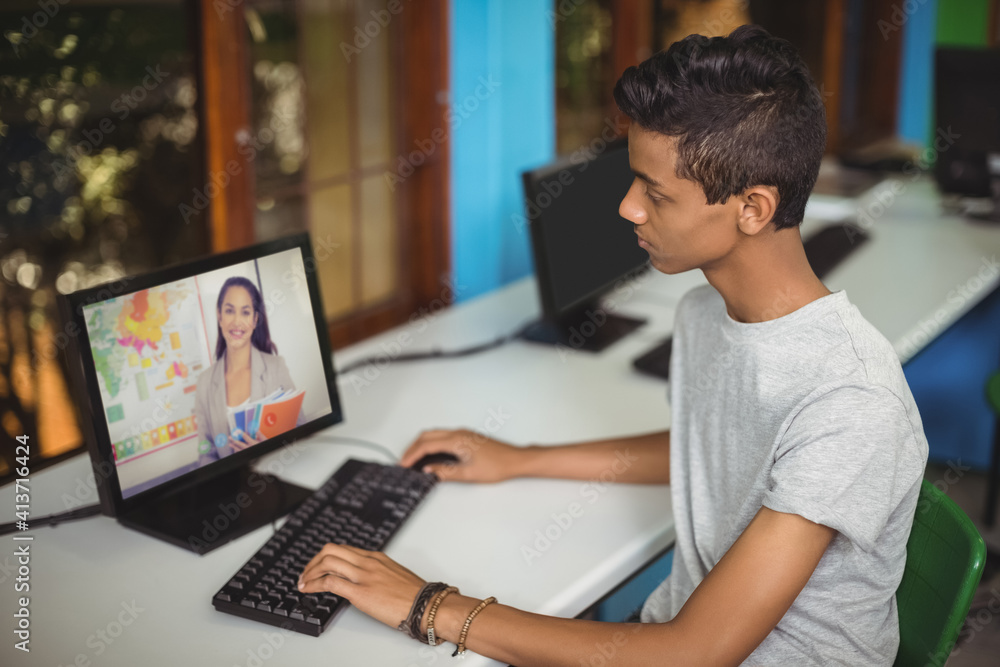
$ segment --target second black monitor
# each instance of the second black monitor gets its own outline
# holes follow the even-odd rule
[[[525,335],[530,340],[597,351],[641,325],[642,321],[601,311],[599,298],[621,282],[648,267],[648,255],[638,244],[633,225],[619,215],[619,207],[633,180],[628,158],[627,141],[623,139],[613,143],[591,160],[558,162],[523,174],[526,213],[530,224],[534,262],[543,316]]]

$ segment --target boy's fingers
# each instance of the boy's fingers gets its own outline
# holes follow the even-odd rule
[[[459,464],[455,463],[439,463],[437,464],[430,464],[424,467],[422,471],[434,474],[442,481],[463,479],[464,473]]]
[[[444,430],[433,430],[421,433],[415,441],[410,445],[401,458],[400,465],[405,467],[411,464],[417,460],[424,454],[437,450],[428,449],[428,447],[439,447],[440,440],[448,435],[452,431]]]

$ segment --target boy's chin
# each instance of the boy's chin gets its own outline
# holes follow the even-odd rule
[[[650,252],[650,265],[659,272],[668,275],[675,275],[686,272],[696,267],[685,265],[675,261],[668,261],[657,257]]]

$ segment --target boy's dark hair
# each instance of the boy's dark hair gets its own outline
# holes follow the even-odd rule
[[[709,204],[721,203],[755,185],[776,186],[780,200],[773,218],[777,229],[797,226],[802,221],[806,202],[816,180],[827,136],[823,101],[803,61],[789,42],[772,36],[760,26],[740,26],[727,37],[687,36],[644,62],[625,71],[615,87],[614,98],[621,111],[642,128],[678,138],[677,176],[701,184]]]

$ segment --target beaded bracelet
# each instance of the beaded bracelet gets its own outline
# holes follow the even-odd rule
[[[437,640],[434,627],[434,622],[438,609],[445,597],[452,593],[460,592],[457,587],[448,587],[438,593],[431,603],[427,615],[427,636],[426,643],[432,646],[436,646],[440,643]]]
[[[466,652],[465,643],[470,625],[473,619],[488,605],[496,602],[496,597],[489,597],[481,602],[468,616],[461,631],[455,652],[451,656],[463,656]]]
[[[431,582],[424,585],[415,598],[408,615],[396,628],[405,633],[410,637],[426,643],[420,631],[420,627],[427,605],[431,598],[442,590],[447,587],[447,584],[440,582]]]

